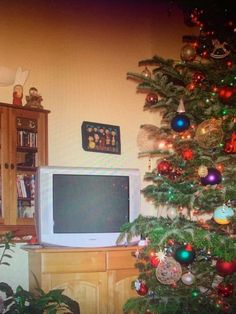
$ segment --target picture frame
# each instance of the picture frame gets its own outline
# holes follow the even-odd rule
[[[106,124],[95,122],[83,121],[81,126],[82,138],[82,146],[85,151],[113,154],[121,154],[120,126],[114,125]]]

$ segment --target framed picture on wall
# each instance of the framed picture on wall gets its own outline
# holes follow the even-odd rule
[[[84,121],[81,126],[82,136],[82,146],[85,151],[104,153],[115,154],[121,154],[120,130],[120,127],[115,125],[105,124],[94,122]]]

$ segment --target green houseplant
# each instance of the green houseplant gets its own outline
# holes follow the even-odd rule
[[[0,282],[0,313],[9,314],[25,314],[29,313],[40,314],[54,314],[58,312],[63,313],[67,313],[80,314],[79,304],[64,294],[62,289],[55,289],[51,290],[47,293],[40,289],[38,284],[37,293],[33,293],[24,289],[19,285],[14,292],[10,285],[4,282]],[[3,235],[0,239],[0,247],[1,251],[0,260],[0,265],[9,265],[11,264],[7,261],[12,258],[13,248],[15,245],[12,240],[13,240],[13,234],[9,232]],[[37,283],[37,278],[35,278],[35,279]]]

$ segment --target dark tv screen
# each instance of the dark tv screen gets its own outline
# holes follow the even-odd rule
[[[125,223],[129,222],[129,176],[97,175],[53,174],[53,207],[54,233],[100,233],[119,232],[121,226]]]

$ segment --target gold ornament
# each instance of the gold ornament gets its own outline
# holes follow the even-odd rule
[[[216,147],[222,142],[223,136],[223,131],[221,125],[221,120],[218,120],[213,118],[202,122],[202,123],[198,125],[195,135],[195,139],[198,143],[200,147],[205,148],[212,148]]]
[[[184,61],[193,61],[196,57],[196,49],[192,46],[194,45],[189,44],[185,44],[182,48],[180,54],[181,59]]]
[[[206,166],[202,165],[198,168],[198,175],[201,177],[206,177],[208,173],[208,168]]]
[[[161,282],[162,284],[171,285],[177,282],[181,278],[182,274],[182,270],[181,266],[174,258],[170,257],[165,257],[165,259],[159,263],[156,269],[156,276],[157,280]]]

